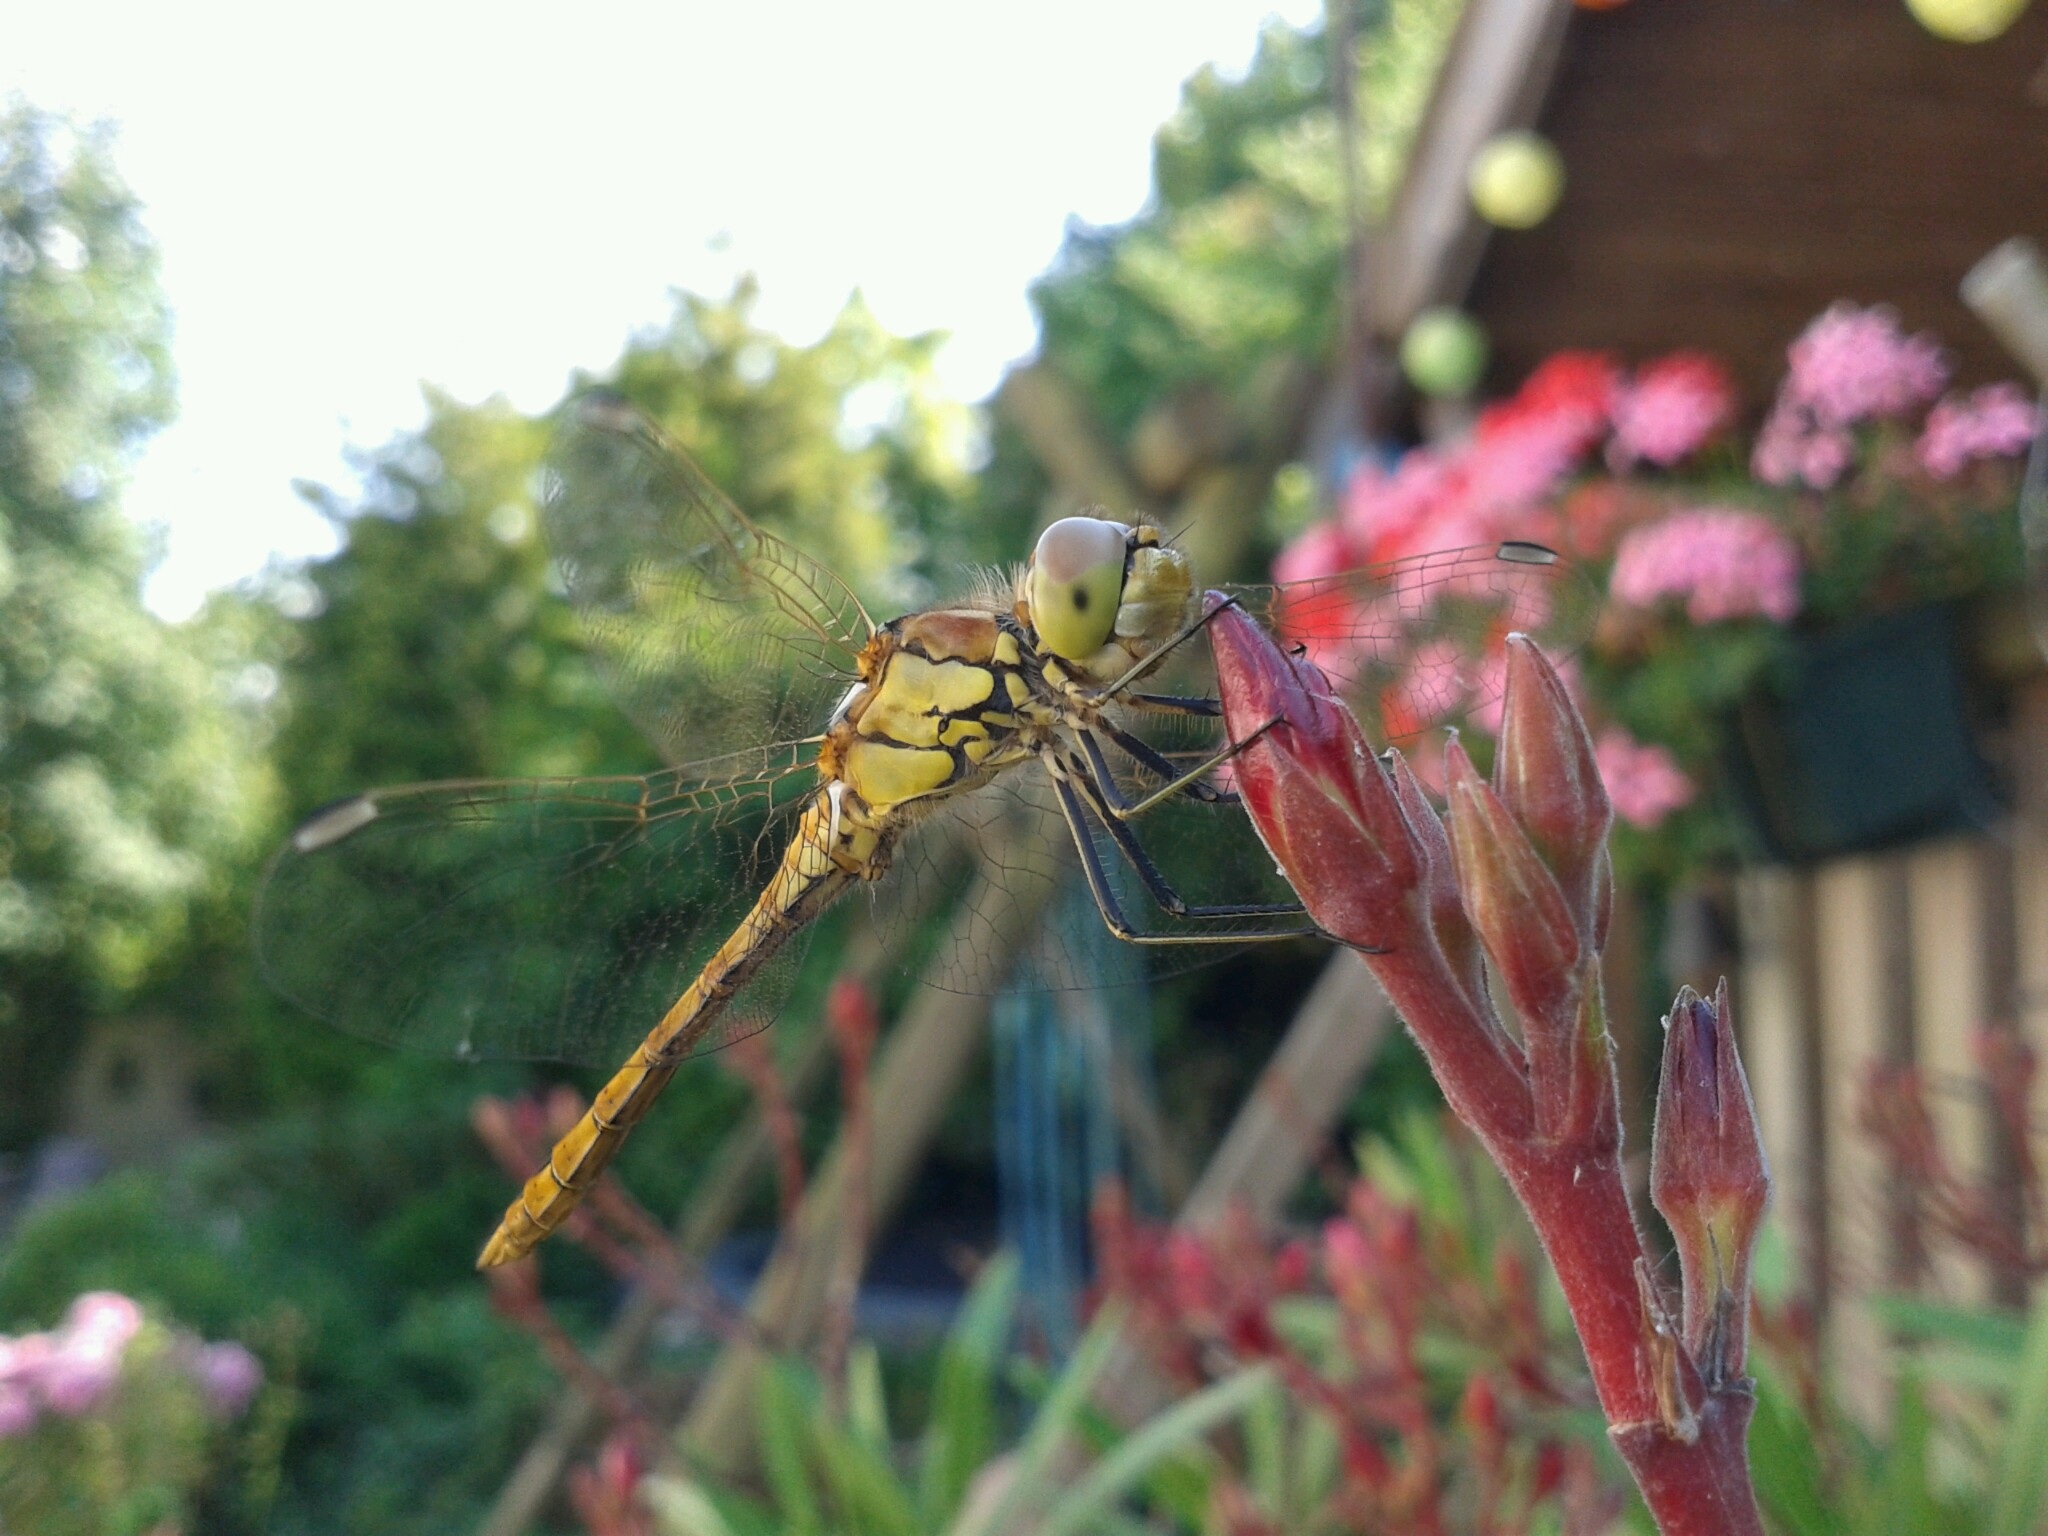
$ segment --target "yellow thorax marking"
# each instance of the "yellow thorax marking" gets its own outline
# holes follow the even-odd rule
[[[890,655],[877,689],[858,716],[857,730],[863,737],[881,737],[910,746],[938,746],[940,729],[947,718],[970,710],[990,699],[996,686],[993,672],[984,667],[956,661],[934,663],[909,651],[899,650]]]

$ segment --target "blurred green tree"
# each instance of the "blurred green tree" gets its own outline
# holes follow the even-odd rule
[[[86,129],[17,101],[0,108],[0,1033],[9,1067],[0,1077],[0,1148],[19,1149],[50,1122],[50,1086],[87,1018],[123,1007],[184,933],[194,904],[210,896],[266,823],[267,799],[259,729],[265,678],[207,625],[168,626],[141,605],[146,543],[118,506],[121,486],[134,449],[172,414],[168,313],[157,280],[157,252],[112,164],[107,129]]]
[[[1242,79],[1205,66],[1186,82],[1179,107],[1154,137],[1152,197],[1132,220],[1107,228],[1070,223],[1059,256],[1030,292],[1041,321],[1041,358],[1077,390],[1092,419],[1154,489],[1173,490],[1170,459],[1161,484],[1149,431],[1177,406],[1200,440],[1193,447],[1213,462],[1247,458],[1254,442],[1289,441],[1307,402],[1303,385],[1333,364],[1340,318],[1340,278],[1353,219],[1371,224],[1389,205],[1464,0],[1331,0],[1353,8],[1357,182],[1354,210],[1331,74],[1333,49],[1323,30],[1270,21]],[[1257,577],[1258,568],[1211,573],[1220,577]]]

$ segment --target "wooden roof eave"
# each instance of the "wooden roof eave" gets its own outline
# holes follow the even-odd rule
[[[1365,268],[1361,309],[1375,338],[1395,341],[1421,308],[1463,299],[1485,251],[1488,227],[1472,209],[1466,188],[1468,169],[1481,144],[1501,131],[1535,125],[1556,73],[1573,0],[1468,0],[1439,73],[1409,156],[1406,172],[1385,226],[1376,233]]]

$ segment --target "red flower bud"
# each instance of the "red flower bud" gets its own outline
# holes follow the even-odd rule
[[[1461,901],[1451,846],[1442,821],[1402,753],[1390,750],[1382,759],[1422,856],[1422,884],[1432,928],[1451,972],[1465,993],[1467,1003],[1478,1015],[1487,1013],[1483,951]]]
[[[1366,950],[1409,948],[1428,942],[1427,918],[1419,888],[1425,858],[1390,778],[1372,752],[1358,723],[1313,663],[1283,653],[1254,621],[1233,605],[1217,613],[1209,625],[1226,725],[1233,740],[1253,742],[1234,759],[1237,787],[1260,835],[1319,925],[1341,941]]]
[[[1461,744],[1453,740],[1446,753],[1449,806],[1449,831],[1464,907],[1527,1025],[1530,1014],[1555,1014],[1575,990],[1582,957],[1581,938],[1559,885],[1503,801],[1478,774]]]
[[[1651,1196],[1678,1244],[1683,1292],[1683,1329],[1686,1346],[1710,1383],[1739,1379],[1745,1359],[1750,1260],[1771,1185],[1753,1103],[1738,1055],[1725,979],[1712,1005],[1683,987],[1668,1018],[1652,1145]]]
[[[1561,678],[1533,641],[1519,633],[1506,639],[1506,689],[1493,780],[1500,799],[1552,872],[1590,949],[1599,947],[1600,875],[1613,814],[1587,729]]]

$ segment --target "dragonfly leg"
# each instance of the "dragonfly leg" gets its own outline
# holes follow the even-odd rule
[[[1094,697],[1105,700],[1117,698],[1145,674],[1158,666],[1184,642],[1207,627],[1223,609],[1238,606],[1237,597],[1228,597],[1224,602],[1203,612],[1198,618],[1184,625],[1149,654],[1129,668],[1125,673],[1099,690]]]
[[[1047,768],[1051,772],[1063,814],[1071,830],[1090,893],[1107,927],[1118,939],[1139,945],[1234,944],[1319,936],[1322,931],[1312,925],[1243,932],[1205,933],[1153,933],[1138,929],[1127,917],[1107,875],[1089,829],[1088,812],[1066,769],[1048,759]],[[1295,907],[1275,904],[1234,909],[1247,915],[1279,915],[1301,910]],[[1189,915],[1231,915],[1223,911],[1181,906]],[[1152,878],[1160,878],[1153,867]]]
[[[1095,785],[1080,762],[1068,762],[1056,779],[1064,793],[1073,795],[1075,811],[1068,819],[1078,836],[1085,832],[1088,810],[1093,810],[1099,823],[1162,910],[1178,919],[1199,920],[1302,915],[1304,908],[1297,902],[1274,903],[1190,904],[1177,893],[1129,827],[1107,812]],[[1272,932],[1257,937],[1286,937],[1319,932],[1311,927]],[[1090,838],[1086,854],[1097,853]],[[1192,940],[1177,939],[1166,942],[1188,942]]]
[[[1119,695],[1117,701],[1127,707],[1143,712],[1203,718],[1220,718],[1222,711],[1221,702],[1215,698],[1177,695],[1164,695],[1130,691]]]
[[[1177,792],[1211,804],[1230,805],[1241,803],[1236,793],[1219,791],[1200,783],[1209,772],[1244,751],[1283,721],[1276,715],[1243,740],[1232,743],[1183,773],[1167,762],[1164,766],[1176,776],[1136,802],[1130,801],[1115,784],[1097,745],[1083,732],[1079,733],[1089,753],[1094,798],[1109,817],[1122,822],[1140,816]],[[1195,792],[1202,788],[1210,788],[1209,796]]]
[[[1177,792],[1206,805],[1235,805],[1240,797],[1200,781],[1199,774],[1190,775],[1148,743],[1108,721],[1098,720],[1094,727],[1075,730],[1087,753],[1091,774],[1108,804],[1120,814],[1129,814],[1130,803],[1119,786],[1092,732],[1100,728],[1142,768],[1168,784],[1168,792]]]

